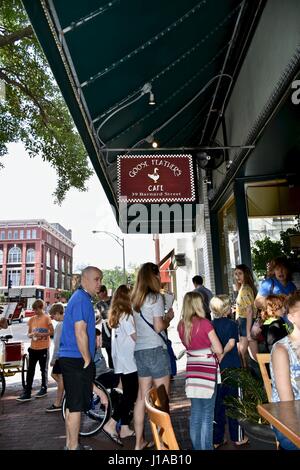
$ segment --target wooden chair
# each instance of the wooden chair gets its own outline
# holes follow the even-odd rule
[[[179,450],[179,446],[176,439],[169,412],[169,400],[164,385],[159,386],[161,387],[151,389],[147,394],[145,398],[145,403],[147,412],[149,419],[155,445],[157,450]]]
[[[268,402],[271,403],[272,401],[272,383],[267,369],[266,364],[270,364],[271,357],[271,353],[259,353],[256,355],[264,385],[267,394]],[[276,446],[277,450],[278,450],[280,446],[276,438]]]
[[[267,394],[269,404],[272,400],[272,392],[271,379],[268,372],[266,365],[270,363],[270,359],[271,357],[270,353],[258,353],[257,356],[257,362],[258,362],[261,374],[264,384],[265,389]]]

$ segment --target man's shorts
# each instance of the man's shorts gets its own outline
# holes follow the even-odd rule
[[[88,366],[84,369],[84,360],[81,358],[76,358],[60,357],[59,361],[63,377],[66,400],[66,407],[71,412],[84,412],[89,410],[91,403],[93,386],[94,372],[94,364],[92,360]]]
[[[55,374],[62,374],[61,368],[60,365],[59,360],[57,359],[54,364],[53,368],[52,369],[52,373]]]

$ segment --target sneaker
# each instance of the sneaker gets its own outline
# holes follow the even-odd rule
[[[46,389],[42,387],[39,391],[35,396],[36,398],[40,398],[46,396],[47,394],[47,389]]]
[[[61,405],[59,406],[55,406],[53,403],[50,407],[46,408],[46,412],[52,412],[61,411],[62,407]]]
[[[23,402],[33,400],[33,397],[31,397],[31,393],[27,392],[24,392],[21,396],[16,399],[18,401]]]

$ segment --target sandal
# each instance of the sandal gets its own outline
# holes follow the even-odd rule
[[[150,441],[146,441],[143,446],[139,449],[136,450],[141,450],[152,449],[154,446],[154,442],[152,441],[148,442]]]
[[[246,437],[241,441],[237,442],[234,442],[234,445],[238,447],[241,446],[245,445],[249,443],[249,439],[250,438]]]
[[[218,443],[214,444],[214,448],[215,450],[222,446],[227,444],[227,440],[225,439],[220,443]]]
[[[125,436],[121,436],[119,433],[119,438],[121,439],[125,439],[131,437],[135,437],[136,435],[134,430],[131,430],[133,431],[129,434]]]
[[[107,436],[110,439],[115,443],[121,446],[123,446],[123,444],[121,440],[117,434],[110,433],[104,430],[104,428],[102,428],[102,431],[106,437]]]

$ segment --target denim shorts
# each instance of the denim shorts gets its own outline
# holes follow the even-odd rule
[[[134,356],[136,361],[137,367],[138,377],[151,377],[155,379],[161,378],[167,376],[171,374],[170,364],[170,360],[169,356],[168,351],[161,346],[149,349],[135,351]]]
[[[237,321],[238,323],[239,336],[243,337],[247,337],[247,333],[246,329],[247,323],[247,319],[242,317],[238,317]]]

